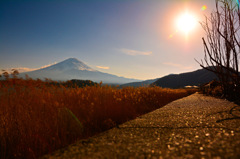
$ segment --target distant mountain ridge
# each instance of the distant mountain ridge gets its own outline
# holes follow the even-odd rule
[[[182,88],[186,86],[199,86],[203,84],[211,81],[218,78],[214,73],[205,69],[201,69],[191,72],[184,73],[178,74],[173,74],[160,78],[151,84],[153,87],[153,85],[158,86],[165,88]],[[211,67],[208,68],[212,69]]]
[[[136,82],[128,83],[120,85],[120,87],[126,87],[130,86],[131,87],[140,87],[155,86],[159,86],[165,88],[183,88],[186,86],[198,86],[205,83],[209,82],[215,79],[218,79],[216,75],[212,72],[209,71],[205,69],[201,69],[191,72],[184,73],[178,74],[170,74],[166,76],[159,78],[147,80],[139,82]],[[214,69],[212,68],[210,67],[210,69]]]
[[[120,85],[120,87],[147,87],[151,84],[158,80],[160,78],[155,78],[157,79],[151,79],[138,82],[127,83],[125,84]]]
[[[42,79],[48,78],[54,80],[60,81],[64,81],[73,79],[86,80],[91,80],[95,82],[100,82],[114,84],[120,84],[132,82],[141,81],[140,80],[121,77],[114,75],[106,73],[105,73],[95,70],[88,66],[86,64],[75,58],[70,58],[63,61],[45,68],[40,69],[28,72],[21,73],[19,77],[25,77],[25,75],[27,75],[32,78],[35,79],[37,78]]]

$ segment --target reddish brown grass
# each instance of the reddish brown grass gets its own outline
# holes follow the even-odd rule
[[[97,85],[95,86],[80,88],[69,88],[62,86],[57,86],[38,80],[27,79],[27,80],[14,78],[0,82],[0,158],[36,158],[44,154],[53,152],[53,151],[76,141],[76,140],[88,137],[117,125],[145,113],[161,107],[169,102],[188,95],[195,91],[179,89],[177,90],[167,89],[163,89],[158,87],[146,88],[126,88],[120,89]]]

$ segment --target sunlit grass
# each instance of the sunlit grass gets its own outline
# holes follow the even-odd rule
[[[21,79],[13,78],[0,82],[0,158],[36,158],[44,154],[53,152],[55,150],[74,142],[79,139],[85,138],[113,127],[128,120],[133,119],[140,115],[161,107],[170,102],[188,95],[195,91],[189,90],[180,89],[176,90],[168,89],[163,89],[159,87],[139,88],[127,88],[119,89],[106,86],[97,85],[80,88],[67,87],[39,80],[33,80],[29,78],[25,80]]]

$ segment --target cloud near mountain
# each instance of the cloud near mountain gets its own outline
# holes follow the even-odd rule
[[[55,61],[55,63],[43,66],[39,68],[31,68],[23,67],[11,68],[3,69],[8,72],[12,72],[13,69],[18,71],[20,73],[28,72],[33,71],[40,69],[46,68],[55,64],[57,63]]]
[[[2,69],[5,71],[10,73],[10,71],[11,73],[13,69],[18,71],[20,73],[32,71],[36,70],[37,69],[23,67],[20,67],[16,68],[12,68]]]
[[[57,64],[57,62],[54,62],[54,63],[43,66],[39,68],[38,69],[41,69],[49,67],[53,65]],[[37,70],[37,69],[36,69],[36,70]]]

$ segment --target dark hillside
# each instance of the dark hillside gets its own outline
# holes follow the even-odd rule
[[[183,87],[191,85],[192,86],[198,86],[205,83],[209,82],[215,79],[217,79],[217,76],[213,73],[207,70],[203,69],[201,69],[191,72],[179,74],[173,74],[160,78],[155,82],[150,85],[154,86],[153,85],[159,86],[165,88],[183,88]]]
[[[159,79],[152,79],[143,81],[139,82],[136,82],[128,83],[120,85],[121,88],[126,87],[130,87],[128,86],[133,87],[146,87],[153,83],[154,82],[158,80]]]

